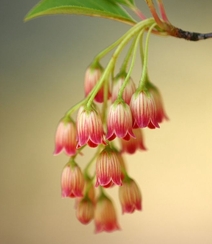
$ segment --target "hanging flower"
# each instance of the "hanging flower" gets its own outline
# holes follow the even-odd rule
[[[108,146],[99,154],[99,155],[97,159],[96,166],[96,182],[95,186],[97,187],[98,186],[109,187],[113,185],[114,184],[119,186],[122,185],[122,174],[121,167],[118,156],[117,157],[116,151],[115,151]]]
[[[161,123],[164,119],[167,120],[169,119],[164,109],[162,98],[162,97],[159,90],[155,87],[156,86],[151,85],[149,90],[153,97],[155,101],[156,109],[156,121],[157,119],[158,123]]]
[[[82,199],[81,199],[79,203],[77,204],[76,213],[77,219],[83,224],[88,224],[94,217],[94,205],[91,200],[87,197],[86,197]]]
[[[77,143],[76,138],[76,127],[74,122],[69,118],[64,118],[66,119],[61,120],[57,128],[55,139],[55,148],[54,155],[58,155],[60,153],[64,150],[65,151],[67,155],[72,156],[76,154],[76,147]]]
[[[84,178],[80,168],[73,160],[65,166],[62,173],[61,182],[62,197],[81,197],[83,196],[84,184]]]
[[[121,142],[121,152],[124,153],[134,154],[138,149],[142,150],[146,150],[146,148],[144,144],[143,138],[142,131],[141,129],[134,129],[133,132],[135,136],[135,138],[129,138],[131,139],[127,141],[122,139],[120,140]]]
[[[140,189],[134,180],[128,176],[128,171],[124,160],[123,153],[127,153],[132,154],[139,150],[146,150],[141,129],[146,127],[154,129],[159,128],[159,124],[164,120],[168,118],[164,109],[162,98],[157,88],[149,81],[148,66],[149,39],[151,32],[160,35],[167,35],[174,36],[191,40],[198,40],[212,37],[210,33],[206,34],[190,33],[174,27],[168,20],[162,2],[158,0],[158,9],[155,8],[152,0],[146,1],[149,8],[152,14],[153,18],[146,18],[137,7],[133,0],[113,0],[118,3],[116,10],[118,10],[122,2],[132,9],[142,21],[136,24],[133,20],[128,18],[126,22],[131,22],[134,26],[115,42],[104,50],[95,56],[93,62],[86,70],[84,80],[84,87],[85,97],[66,113],[67,117],[60,122],[57,129],[55,140],[55,156],[64,150],[71,157],[69,162],[63,169],[61,180],[61,187],[62,197],[68,197],[75,198],[75,207],[77,219],[83,224],[87,224],[94,219],[95,229],[96,234],[103,231],[110,232],[120,229],[117,219],[116,212],[112,201],[104,193],[105,189],[114,186],[118,187],[120,204],[122,208],[122,213],[132,213],[137,210],[142,211],[142,197]],[[84,155],[84,149],[86,145],[97,149],[93,157],[87,163],[82,173],[81,168],[73,161],[80,156]],[[139,46],[142,68],[142,72],[138,88],[137,89],[131,77],[135,66],[136,56]],[[122,63],[118,75],[114,77],[120,59],[129,44],[131,44]],[[104,70],[99,63],[112,51],[112,55]],[[104,9],[113,5],[110,1],[105,1],[105,6],[100,6]],[[117,146],[113,140],[117,138],[121,142],[121,147]],[[69,116],[75,116],[75,113],[78,108],[76,123]],[[96,198],[95,190],[100,193],[99,198]],[[27,18],[34,16],[32,10]],[[98,5],[97,8],[92,10],[98,14]],[[112,97],[109,91],[112,84]],[[93,165],[96,161],[96,165],[93,169]],[[86,9],[86,4],[82,7]],[[103,103],[98,105],[96,102]],[[147,32],[145,36],[143,32]]]
[[[85,73],[84,85],[85,95],[85,96],[89,96],[88,95],[99,81],[102,75],[103,71],[103,69],[101,65],[99,64],[97,64],[96,67],[91,67],[93,66],[88,67]],[[104,100],[104,84],[103,84],[94,98],[96,102],[102,103]],[[108,90],[108,97],[110,96],[110,92]]]
[[[102,196],[98,199],[94,214],[95,230],[96,233],[102,232],[103,231],[110,232],[121,229],[120,228],[117,220],[116,212],[112,202],[109,198],[104,195],[100,195]]]
[[[134,135],[132,129],[132,115],[130,109],[130,108],[126,103],[117,101],[110,106],[108,114],[107,125],[107,133],[106,138],[111,141],[112,140],[116,138],[116,137],[126,139],[124,140],[128,140],[132,137],[134,137]]]
[[[123,182],[124,176],[125,178],[125,173],[127,170],[125,161],[123,157],[123,156],[120,151],[117,151],[116,154],[120,163],[121,169],[121,178]]]
[[[77,135],[78,143],[77,147],[81,147],[87,144],[91,147],[95,147],[99,144],[104,143],[103,136],[103,126],[100,115],[99,114],[96,109],[92,108],[86,109],[88,108],[82,107],[81,107],[78,112],[76,126],[77,124]]]
[[[153,128],[159,128],[159,125],[156,116],[156,107],[154,98],[151,93],[143,91],[141,92],[135,92],[131,99],[130,106],[132,112],[133,120],[133,128],[142,128],[146,127]]]
[[[135,93],[136,89],[135,84],[132,79],[133,78],[129,78],[128,82],[125,88],[124,89],[122,96],[123,99],[129,106],[131,98],[134,93]],[[123,85],[126,75],[120,75],[114,80],[112,88],[112,94],[111,98],[113,104],[114,103],[118,96],[118,94],[122,85]]]
[[[123,185],[119,188],[119,197],[121,204],[123,213],[132,213],[136,210],[142,210],[142,206],[141,201],[142,201],[141,197],[141,193],[137,185],[134,180],[128,177],[127,178],[127,179],[123,181]]]

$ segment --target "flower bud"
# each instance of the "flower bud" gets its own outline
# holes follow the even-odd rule
[[[94,217],[94,206],[92,202],[89,198],[86,197],[82,199],[78,204],[76,210],[76,215],[78,220],[83,224],[88,224]]]

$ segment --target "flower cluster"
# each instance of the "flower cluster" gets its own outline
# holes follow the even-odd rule
[[[163,104],[161,95],[157,87],[150,81],[147,63],[148,59],[149,39],[151,33],[161,36],[170,36],[192,41],[204,40],[212,37],[212,33],[200,33],[185,31],[174,26],[168,19],[162,0],[157,0],[158,8],[155,8],[154,0],[145,0],[151,13],[152,18],[146,18],[133,0],[91,1],[84,0],[77,14],[89,15],[108,18],[133,25],[125,34],[95,57],[85,72],[84,87],[85,98],[70,109],[60,121],[56,132],[54,156],[64,151],[70,158],[62,171],[61,186],[62,197],[75,198],[76,215],[78,220],[83,224],[87,224],[94,219],[96,233],[104,231],[109,232],[120,229],[117,219],[115,207],[110,197],[106,193],[106,189],[113,187],[119,187],[119,199],[123,213],[132,213],[136,210],[142,210],[142,199],[140,190],[134,179],[129,175],[123,155],[147,150],[143,138],[143,129],[157,129],[164,120],[168,120]],[[69,2],[81,2],[79,1],[48,0],[48,4],[43,0],[29,12],[25,20],[50,13],[54,14],[75,13],[77,3],[69,4]],[[85,147],[89,147],[96,151],[83,170],[77,158],[84,155],[83,151]],[[139,48],[141,68],[140,77],[134,84],[133,71]],[[121,66],[117,68],[117,61],[122,51],[127,48],[124,60],[120,62]],[[107,65],[102,66],[102,59],[113,51]],[[128,8],[132,11],[128,14]],[[55,1],[57,6],[55,11]],[[132,17],[132,12],[136,18]],[[91,167],[94,163],[96,167]]]
[[[108,188],[115,187],[119,187],[119,199],[122,210],[122,213],[133,213],[135,210],[142,211],[142,199],[141,192],[135,180],[129,175],[124,158],[124,154],[133,154],[140,150],[142,151],[146,150],[143,138],[143,130],[146,128],[154,129],[159,128],[164,119],[168,119],[163,106],[162,98],[158,89],[150,80],[147,71],[147,55],[148,45],[146,44],[144,53],[142,42],[144,31],[148,31],[146,38],[146,43],[148,43],[150,33],[156,26],[154,20],[148,19],[147,21],[134,28],[117,43],[117,48],[107,66],[104,69],[100,63],[100,59],[112,49],[114,45],[108,48],[98,55],[87,69],[85,73],[84,85],[85,97],[82,101],[70,109],[60,121],[56,133],[54,154],[56,155],[64,151],[70,158],[63,170],[61,181],[61,187],[62,197],[66,197],[75,198],[76,217],[83,224],[87,224],[94,220],[96,233],[104,231],[109,232],[120,229],[113,201],[106,192]],[[141,57],[143,64],[140,82],[134,83],[132,76],[132,71],[139,41],[141,44]],[[92,159],[88,161],[86,167],[82,170],[79,163],[77,163],[78,156],[85,155],[81,153],[86,146],[96,150]],[[117,58],[130,39],[134,39],[127,55],[117,75],[114,77],[114,72]],[[131,59],[131,65],[127,69],[129,60]],[[96,167],[91,167],[94,163]],[[91,171],[95,168],[94,172]]]

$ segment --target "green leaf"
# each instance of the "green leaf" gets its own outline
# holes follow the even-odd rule
[[[109,1],[117,3],[121,3],[121,4],[129,6],[129,2],[131,5],[135,5],[134,0],[109,0]]]
[[[36,17],[47,15],[58,14],[77,14],[93,16],[103,17],[127,23],[132,25],[136,23],[136,22],[121,6],[116,3],[109,0],[44,0],[39,3],[29,12],[25,18],[25,22]]]

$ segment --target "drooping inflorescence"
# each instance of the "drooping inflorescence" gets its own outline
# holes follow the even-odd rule
[[[136,210],[142,210],[142,196],[139,187],[134,179],[129,175],[123,155],[126,154],[133,154],[140,150],[147,150],[143,140],[143,128],[153,129],[160,128],[160,123],[169,119],[164,109],[161,93],[158,89],[150,80],[147,68],[149,38],[151,33],[162,35],[169,35],[176,36],[177,30],[169,23],[161,0],[158,2],[161,15],[160,19],[156,12],[152,1],[146,1],[154,18],[146,18],[135,6],[131,8],[143,20],[136,24],[118,40],[95,57],[93,61],[86,70],[85,75],[84,86],[85,98],[70,109],[60,121],[56,132],[54,156],[64,151],[70,158],[68,162],[63,169],[61,181],[61,191],[63,197],[76,198],[76,216],[81,223],[86,224],[93,220],[95,225],[95,232],[105,231],[109,232],[120,229],[117,218],[114,204],[106,192],[106,188],[115,187],[119,187],[119,197],[122,213],[132,213]],[[83,170],[80,166],[80,157],[83,157],[82,151],[86,147],[96,148],[93,158],[89,161]],[[138,49],[140,49],[140,56],[142,63],[140,80],[134,83],[132,73]],[[117,74],[114,73],[117,69],[116,62],[120,54],[129,43],[131,44],[126,56]],[[113,50],[111,57],[105,69],[101,64],[101,60]],[[95,164],[95,169],[92,173],[91,166]],[[118,145],[115,141],[119,141]]]
[[[87,224],[93,219],[95,224],[95,232],[107,231],[108,232],[120,229],[118,222],[114,205],[111,198],[106,194],[105,189],[115,186],[119,188],[119,196],[121,208],[123,213],[132,213],[136,210],[142,210],[142,199],[140,190],[134,179],[128,175],[123,156],[125,153],[132,154],[139,150],[146,150],[143,139],[142,131],[144,127],[155,128],[159,128],[159,124],[167,117],[162,104],[162,99],[158,90],[150,81],[148,77],[147,70],[144,66],[147,65],[147,56],[149,36],[152,30],[156,30],[157,25],[153,19],[146,19],[131,28],[117,43],[114,48],[114,52],[107,66],[103,68],[99,61],[111,50],[111,46],[95,57],[94,61],[90,64],[85,73],[84,87],[85,91],[85,98],[69,110],[61,120],[58,126],[55,139],[55,156],[63,151],[71,158],[64,168],[62,174],[61,185],[62,197],[76,198],[76,216],[81,223]],[[139,45],[141,50],[141,57],[143,64],[141,79],[137,86],[131,76],[137,52]],[[85,146],[96,148],[96,152],[93,157],[84,170],[80,168],[80,156]],[[117,59],[124,48],[131,41],[132,45],[117,75],[114,74]],[[147,31],[145,50],[143,50],[144,31]],[[90,166],[95,163],[95,172],[91,172]],[[119,144],[113,142],[118,138]],[[76,114],[76,120],[74,120],[74,114]]]

